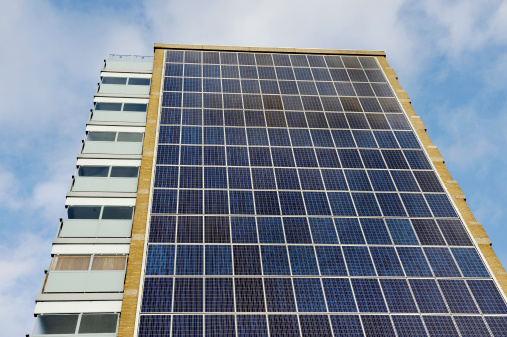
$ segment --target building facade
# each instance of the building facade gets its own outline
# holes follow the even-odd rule
[[[112,56],[105,62],[73,180],[67,198],[68,217],[62,221],[52,249],[53,260],[36,301],[34,336],[292,336],[507,336],[506,273],[493,252],[487,235],[468,209],[462,192],[445,168],[443,158],[430,141],[419,117],[415,114],[383,52],[369,51],[228,47],[156,44],[154,57]]]

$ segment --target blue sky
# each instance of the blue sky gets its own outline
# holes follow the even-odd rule
[[[386,50],[388,61],[398,74],[400,83],[410,96],[416,113],[422,117],[433,143],[438,146],[454,179],[458,181],[474,214],[486,229],[503,264],[507,265],[506,225],[507,184],[507,80],[507,1],[444,1],[436,0],[406,1],[400,0],[366,1],[319,0],[197,1],[148,0],[144,1],[52,1],[21,0],[0,2],[0,34],[1,54],[0,96],[2,103],[0,110],[0,268],[3,272],[0,280],[0,321],[4,335],[23,335],[32,331],[34,299],[42,284],[43,270],[49,267],[51,242],[55,235],[60,217],[65,217],[64,198],[74,172],[76,160],[103,60],[109,53],[152,54],[154,42],[195,44]]]

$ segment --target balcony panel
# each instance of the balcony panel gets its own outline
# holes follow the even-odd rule
[[[96,177],[76,177],[72,189],[73,192],[95,192],[93,191],[102,192],[137,192],[137,178],[126,178],[112,177],[108,178]]]
[[[107,60],[105,66],[105,70],[135,70],[148,71],[152,71],[153,67],[153,62],[133,62],[117,61]]]
[[[101,84],[98,93],[103,94],[116,94],[139,95],[149,95],[150,90],[150,86],[146,85],[133,85],[111,84]]]
[[[48,276],[47,282],[44,289],[44,293],[62,293],[85,292],[119,292],[123,291],[125,271],[51,271]]]
[[[133,112],[111,111],[99,110],[93,112],[92,121],[109,122],[125,122],[142,123],[146,123],[146,112]]]
[[[82,153],[87,154],[142,154],[142,143],[134,142],[106,142],[90,141],[86,141]]]
[[[125,238],[131,236],[132,220],[109,220],[87,219],[64,219],[62,228],[58,237],[65,238],[84,238],[107,237],[112,237]]]

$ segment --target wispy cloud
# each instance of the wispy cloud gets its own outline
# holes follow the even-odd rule
[[[0,282],[0,302],[11,304],[1,309],[2,330],[7,335],[21,335],[32,330],[33,299],[42,281],[42,271],[48,263],[51,237],[56,229],[56,220],[63,215],[64,196],[69,184],[94,92],[102,59],[109,53],[152,54],[152,42],[352,49],[386,49],[390,64],[395,68],[403,85],[411,95],[437,143],[442,149],[453,174],[463,179],[465,188],[480,191],[469,199],[483,201],[473,204],[478,214],[494,224],[501,222],[507,194],[501,187],[505,185],[506,175],[494,175],[496,181],[477,178],[506,163],[503,151],[507,144],[505,97],[507,69],[507,1],[405,1],[401,0],[371,1],[288,0],[247,2],[230,0],[202,1],[147,0],[143,2],[129,1],[93,1],[79,2],[60,0],[48,1],[20,0],[0,2],[0,62],[2,66],[0,128],[0,210],[3,236],[0,240],[0,265],[5,271]],[[480,181],[481,186],[467,185],[466,181]]]

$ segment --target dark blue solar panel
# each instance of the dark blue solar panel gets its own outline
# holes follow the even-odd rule
[[[236,336],[235,327],[235,317],[232,315],[206,315],[205,318],[205,326],[206,336],[211,336],[209,337],[215,336],[219,337],[220,336],[232,336],[230,337]]]
[[[150,224],[149,241],[151,243],[171,243],[175,241],[175,235],[176,217],[170,216],[152,216]]]
[[[390,233],[393,240],[394,244],[399,245],[419,245],[418,241],[413,229],[408,219],[385,219]]]
[[[362,315],[361,318],[365,330],[366,336],[396,336],[391,322],[389,316],[381,315],[376,316],[372,315]]]
[[[173,278],[146,278],[145,281],[143,291],[143,298],[141,307],[141,311],[146,313],[149,312],[172,312],[172,302],[173,282]]]
[[[437,285],[436,281],[432,279],[410,279],[409,282],[420,311],[423,313],[447,313],[448,311],[443,298],[441,294]]]
[[[313,240],[315,244],[338,244],[338,239],[335,230],[333,220],[330,218],[310,218],[309,221],[311,229]]]
[[[441,248],[426,247],[424,250],[434,274],[438,277],[460,277],[461,275],[458,268],[454,262],[452,256],[447,248]]]
[[[203,243],[203,224],[202,217],[194,216],[180,216],[178,219],[177,242],[180,243]]]
[[[255,223],[255,218],[251,217],[231,217],[231,223],[232,243],[258,243],[256,224]]]
[[[400,261],[398,259],[395,249],[392,247],[371,247],[370,249],[373,260],[376,267],[377,272],[379,276],[404,276]]]
[[[506,305],[430,163],[377,61],[370,57],[322,55],[195,51],[167,51],[155,170],[142,305],[138,335],[143,336],[361,336],[456,336],[488,336],[487,328],[500,337],[507,333],[507,324],[500,315],[507,314]],[[486,314],[486,325],[479,314]]]
[[[436,336],[455,337],[459,336],[459,335],[453,322],[451,317],[447,316],[423,316],[423,319],[426,325],[428,331],[431,337]]]
[[[326,194],[322,192],[303,192],[305,202],[308,215],[331,215],[331,210],[330,210],[326,196]]]
[[[262,315],[239,315],[236,317],[237,321],[237,329],[238,337],[267,337],[268,335],[266,319],[266,316]]]
[[[467,282],[474,297],[480,309],[483,314],[503,314],[507,313],[507,308],[506,304],[501,295],[498,289],[495,285],[492,280],[468,280]]]
[[[316,257],[313,246],[288,246],[289,254],[292,270],[292,275],[319,275],[319,272]]]
[[[234,275],[261,275],[262,273],[260,255],[259,246],[253,246],[233,245],[234,267]]]
[[[404,269],[407,276],[421,276],[432,277],[433,275],[431,269],[428,264],[421,248],[417,247],[398,247],[397,250]]]
[[[368,175],[370,178],[371,183],[373,187],[373,190],[378,191],[396,191],[396,187],[394,187],[393,181],[392,181],[388,171],[373,170],[369,170]]]
[[[261,248],[262,262],[264,275],[291,275],[287,252],[287,248],[284,246],[280,246],[262,245]]]
[[[326,278],[322,280],[325,294],[328,306],[330,312],[357,312],[357,309],[354,300],[352,289],[348,279],[339,278]]]
[[[452,253],[462,273],[466,277],[488,277],[490,276],[486,268],[478,254],[475,249],[471,248],[451,248]]]
[[[484,321],[481,317],[477,316],[454,316],[454,319],[462,336],[488,336],[489,334],[488,330]]]
[[[387,312],[387,308],[382,295],[378,280],[374,279],[351,279],[352,285],[355,294],[358,307],[360,312]]]
[[[360,316],[346,315],[332,315],[330,316],[335,336],[360,337],[364,337],[363,331],[359,317]]]
[[[173,312],[203,312],[203,291],[204,293],[203,284],[203,278],[176,278],[174,286],[174,303]]]
[[[352,218],[336,218],[335,221],[336,228],[341,244],[365,244],[365,240],[362,231],[361,227],[359,224],[358,219]]]
[[[317,253],[319,266],[321,275],[334,276],[346,276],[347,272],[340,248],[336,246],[316,246],[316,251]]]
[[[407,281],[403,279],[381,279],[380,281],[390,312],[404,313],[417,312],[417,308],[409,288]]]
[[[178,245],[177,249],[176,268],[176,275],[203,275],[203,246],[193,245]]]
[[[507,331],[507,317],[503,316],[505,317],[485,317],[487,323],[493,333],[494,336],[504,336]]]
[[[301,192],[283,192],[279,192],[281,210],[283,215],[305,215],[306,213],[302,195]],[[259,208],[257,211],[258,214],[278,214],[276,213],[259,213]],[[279,205],[275,205],[276,208]]]
[[[296,306],[293,288],[291,280],[287,278],[266,278],[264,281],[265,287],[267,310],[270,312],[291,312],[296,311]]]
[[[140,317],[139,331],[138,335],[141,337],[159,337],[157,336],[166,337],[170,337],[171,333],[171,315],[144,315]]]
[[[327,310],[325,304],[323,291],[320,279],[316,278],[294,278],[293,281],[298,310],[300,312],[326,312]]]
[[[264,290],[263,283],[261,278],[235,278],[236,307],[236,312],[265,312],[266,308],[264,298]]]
[[[302,315],[299,316],[301,327],[302,337],[320,336],[332,336],[330,321],[327,315]]]
[[[461,280],[438,280],[438,283],[446,300],[451,312],[454,313],[477,313],[479,312],[477,308],[469,291],[466,286],[465,281]]]
[[[421,317],[417,316],[409,315],[394,315],[392,317],[395,328],[399,336],[416,337],[425,337],[427,336]]]
[[[234,312],[234,303],[233,280],[232,278],[207,278],[205,281],[205,312]]]
[[[218,245],[207,245],[205,251],[205,275],[232,275],[232,255],[230,246]]]
[[[392,244],[387,230],[383,220],[382,219],[362,218],[361,221],[361,226],[367,242],[369,244],[374,244],[387,245]]]
[[[374,195],[373,193],[352,193],[353,200],[359,216],[381,216],[381,213]]]
[[[231,241],[229,217],[205,217],[205,221],[204,242],[207,243],[230,243]]]
[[[284,227],[287,243],[295,243],[308,244],[312,243],[312,239],[309,228],[308,223],[306,218],[287,217],[283,219]]]
[[[300,336],[299,329],[298,319],[296,315],[268,315],[269,326],[270,336],[280,337],[291,336]]]
[[[344,255],[347,265],[350,276],[374,276],[376,275],[374,267],[370,257],[369,252],[367,247],[355,246],[343,246],[343,251]]]
[[[327,190],[339,190],[343,191],[348,190],[347,184],[342,170],[333,170],[329,169],[331,170],[322,170],[321,173]]]
[[[259,239],[260,243],[285,243],[284,232],[282,225],[281,218],[267,217],[257,217],[257,223],[258,227]]]

